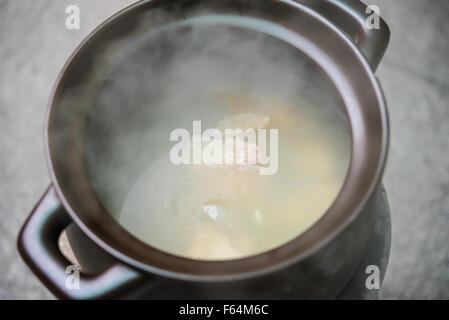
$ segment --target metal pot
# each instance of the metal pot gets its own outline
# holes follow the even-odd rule
[[[360,1],[314,0],[295,1],[253,0],[209,1],[201,0],[154,0],[139,2],[114,15],[88,36],[69,59],[59,76],[49,102],[45,135],[45,147],[52,185],[36,206],[20,232],[18,246],[23,259],[47,287],[59,298],[98,298],[125,297],[145,291],[152,298],[333,298],[344,287],[362,258],[372,231],[375,215],[374,200],[379,189],[387,154],[389,131],[386,106],[382,92],[374,73],[390,39],[388,27],[382,19],[379,29],[367,29],[365,7]],[[202,261],[183,258],[160,251],[138,240],[125,230],[112,218],[96,196],[87,175],[82,152],[81,137],[86,124],[86,113],[78,107],[64,105],[63,95],[77,87],[93,63],[96,54],[110,42],[126,44],[126,36],[136,28],[135,22],[143,15],[154,10],[166,11],[166,20],[153,22],[152,28],[158,28],[169,21],[194,19],[200,14],[222,23],[217,16],[233,14],[234,18],[228,23],[262,33],[272,32],[257,24],[244,24],[242,19],[247,17],[277,26],[280,31],[269,34],[301,51],[321,67],[334,84],[343,101],[351,124],[352,140],[351,164],[343,187],[334,203],[320,220],[304,233],[286,244],[264,253],[241,259],[225,261]],[[80,290],[70,290],[65,286],[67,261],[61,254],[57,245],[58,236],[72,222],[79,227],[72,234],[73,241],[86,248],[91,241],[97,253],[84,259],[98,271],[93,275],[81,275]]]

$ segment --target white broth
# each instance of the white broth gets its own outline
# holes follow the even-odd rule
[[[242,93],[228,94],[217,97],[223,108],[230,112],[230,116],[218,122],[216,127],[237,128],[277,128],[279,133],[279,169],[276,174],[268,176],[259,175],[252,167],[238,168],[232,165],[209,166],[205,164],[174,166],[166,153],[148,165],[147,169],[140,175],[126,197],[118,219],[119,223],[140,239],[159,249],[178,255],[195,259],[210,260],[219,260],[245,257],[266,251],[279,246],[296,237],[313,225],[325,212],[336,197],[343,183],[348,165],[350,142],[349,133],[320,115],[305,107],[294,107],[283,101],[265,97],[256,98]],[[259,113],[250,113],[256,109]]]

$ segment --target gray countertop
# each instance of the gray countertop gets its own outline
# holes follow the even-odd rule
[[[386,299],[409,298],[449,298],[449,60],[449,1],[445,0],[370,0],[369,4],[378,4],[392,31],[390,47],[377,73],[385,92],[389,106],[392,130],[390,154],[384,182],[389,197],[392,216],[392,252],[381,296]],[[66,59],[81,40],[104,19],[133,1],[125,0],[39,0],[0,0],[0,252],[0,299],[48,299],[52,297],[20,259],[14,243],[19,229],[31,209],[50,183],[44,162],[42,133],[45,106],[53,84]],[[72,31],[65,29],[65,7],[70,4],[77,4],[81,10],[81,29]]]

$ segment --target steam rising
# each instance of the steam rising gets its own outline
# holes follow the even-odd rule
[[[254,111],[270,115],[278,129],[281,144],[278,181],[271,187],[273,208],[282,204],[291,211],[289,191],[302,189],[308,182],[314,186],[309,189],[322,194],[318,207],[309,209],[317,213],[304,213],[302,226],[282,222],[283,213],[279,213],[277,226],[284,237],[282,243],[305,230],[321,216],[334,199],[342,183],[348,167],[350,150],[349,129],[337,95],[325,75],[295,48],[273,37],[251,30],[248,26],[255,28],[262,22],[249,18],[237,18],[233,16],[209,16],[204,12],[197,18],[171,23],[172,18],[160,12],[151,12],[137,22],[132,32],[109,43],[96,55],[90,72],[84,76],[82,83],[68,93],[62,103],[79,109],[80,117],[87,116],[83,146],[86,165],[92,185],[108,211],[117,219],[129,192],[144,173],[152,182],[147,184],[145,192],[153,202],[175,187],[183,173],[175,174],[180,168],[172,168],[168,155],[172,144],[169,140],[170,132],[177,128],[191,128],[193,121],[202,121],[203,128],[212,128],[223,119],[235,113],[236,104],[230,100],[249,96],[250,103],[243,105],[241,112]],[[311,141],[318,141],[329,146],[327,153],[333,166],[330,170],[328,184],[313,177],[314,171],[291,171],[298,156],[296,146],[305,146]],[[280,243],[275,232],[264,228],[261,249],[251,251],[265,250]],[[181,198],[196,186],[186,184],[177,198]],[[172,224],[158,228],[170,234],[174,232]],[[254,215],[260,223],[265,213],[258,209]],[[87,95],[95,89],[96,94],[93,100]],[[220,212],[211,211],[210,205],[207,209],[218,217]],[[166,21],[160,29],[152,27]],[[160,163],[160,170],[155,170],[154,165]],[[172,203],[169,209],[174,211],[176,206]],[[322,167],[315,172],[325,172]],[[290,152],[296,154],[292,159]]]

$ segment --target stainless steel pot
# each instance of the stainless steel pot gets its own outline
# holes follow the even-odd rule
[[[60,74],[50,99],[46,124],[45,145],[52,185],[36,206],[20,232],[18,246],[23,259],[42,281],[58,298],[93,298],[124,297],[144,290],[156,298],[332,298],[344,287],[362,258],[372,230],[375,216],[374,199],[379,189],[387,154],[389,132],[386,106],[380,86],[374,74],[389,41],[389,29],[382,19],[379,29],[369,29],[366,24],[366,6],[359,1],[315,0],[294,1],[256,0],[203,1],[197,0],[155,0],[139,2],[114,15],[88,36],[72,55]],[[152,22],[151,28],[159,28],[169,21],[193,19],[199,15],[208,16],[213,20],[220,15],[233,15],[232,25],[262,33],[272,32],[257,25],[242,24],[242,19],[250,17],[277,26],[280,31],[269,34],[300,50],[322,68],[335,86],[344,103],[351,124],[352,140],[352,152],[350,168],[344,185],[338,197],[323,217],[307,231],[288,243],[271,251],[242,259],[216,262],[193,260],[172,255],[156,249],[138,240],[119,225],[107,212],[97,197],[88,178],[82,153],[82,137],[86,120],[85,114],[76,107],[68,107],[63,102],[63,95],[77,87],[91,68],[96,55],[106,44],[121,41],[126,46],[126,36],[136,28],[136,22],[145,14],[154,10],[166,11],[166,19]],[[99,248],[94,258],[88,258],[100,273],[81,276],[80,290],[70,290],[65,287],[67,261],[58,250],[57,241],[59,234],[72,222],[79,226],[79,242],[86,246],[85,236]]]

